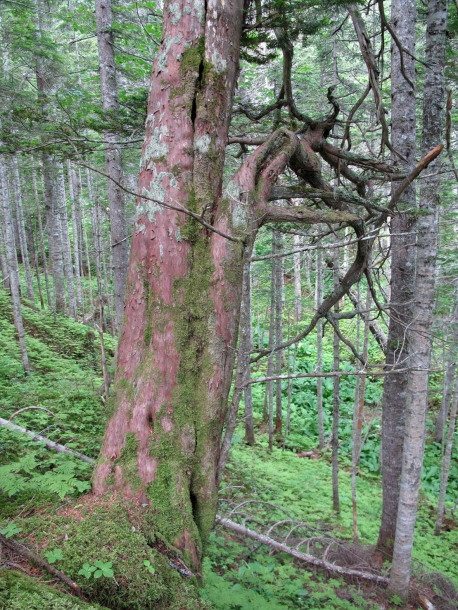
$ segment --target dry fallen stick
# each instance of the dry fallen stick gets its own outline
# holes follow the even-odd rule
[[[68,455],[75,456],[88,463],[94,464],[95,460],[81,453],[66,447],[47,438],[14,424],[7,420],[0,418],[0,426],[4,426],[9,429],[29,436],[33,441],[45,443],[46,447],[51,450]]]
[[[73,593],[79,597],[82,597],[82,592],[78,585],[75,583],[62,572],[58,570],[20,543],[14,541],[6,538],[7,537],[0,533],[0,544],[11,551],[24,557],[35,564],[44,569],[49,573],[56,577],[68,586],[69,586]]]
[[[388,578],[372,573],[339,566],[317,558],[311,555],[299,551],[277,541],[267,536],[253,531],[228,519],[226,519],[218,515],[216,518],[216,522],[230,530],[243,536],[248,537],[264,544],[272,548],[286,553],[306,563],[346,576],[350,576],[375,582],[381,585],[388,585]]]
[[[29,406],[20,409],[13,413],[10,417],[8,421],[10,421],[11,422],[13,418],[22,413],[29,410],[42,410],[46,412],[55,418],[60,426],[62,426],[62,424],[59,419],[53,412],[46,408],[38,406]]]

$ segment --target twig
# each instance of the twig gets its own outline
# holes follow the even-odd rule
[[[103,176],[110,180],[126,193],[145,200],[150,201],[168,209],[183,213],[193,218],[206,228],[231,241],[239,243],[241,239],[235,238],[220,231],[202,219],[201,216],[189,210],[183,206],[175,206],[171,204],[159,201],[143,194],[139,194],[124,187],[123,185],[108,174],[80,160],[74,162],[75,163]]]

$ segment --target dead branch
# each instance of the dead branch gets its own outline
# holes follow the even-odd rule
[[[392,210],[406,189],[421,172],[428,167],[428,166],[443,150],[444,146],[442,144],[437,146],[433,149],[417,164],[412,172],[402,181],[400,185],[396,191],[393,195],[390,201],[389,208]]]
[[[294,549],[267,536],[256,532],[236,523],[236,522],[217,515],[216,522],[226,528],[240,535],[250,538],[268,546],[276,550],[286,553],[291,556],[310,565],[322,568],[331,572],[335,572],[344,576],[349,576],[366,580],[382,585],[387,585],[389,581],[387,578],[377,574],[343,567],[317,558],[313,556]]]
[[[27,406],[29,407],[22,408],[13,413],[10,417],[8,421],[12,422],[12,419],[21,413],[26,411],[29,410],[42,410],[46,412],[55,418],[60,426],[62,426],[62,424],[59,419],[53,412],[46,408],[38,406]]]
[[[80,587],[62,572],[51,565],[39,556],[32,552],[27,547],[20,543],[7,538],[2,534],[0,534],[0,544],[11,551],[24,557],[28,560],[42,568],[57,578],[68,586],[76,596],[83,597]]]
[[[363,103],[369,93],[371,88],[370,82],[361,96],[349,112],[346,123],[343,137],[339,148],[343,148],[346,142],[348,142],[348,146],[347,149],[350,150],[351,148],[351,144],[350,129],[353,118],[356,112]]]
[[[184,213],[184,214],[189,216],[211,231],[233,242],[238,243],[240,240],[224,233],[217,229],[207,222],[198,214],[189,210],[183,206],[175,206],[171,204],[162,202],[143,194],[141,195],[124,187],[121,183],[113,178],[108,174],[86,163],[79,158],[75,163],[109,179],[124,192],[128,194],[155,203],[165,208]]]
[[[228,138],[227,143],[228,145],[235,144],[241,144],[248,145],[257,146],[261,145],[267,141],[267,138],[253,138],[246,136],[232,136]]]
[[[426,63],[418,59],[418,58],[402,45],[397,36],[386,17],[384,9],[383,0],[378,0],[379,11],[383,27],[387,29],[395,43],[398,48],[400,55],[401,72],[404,78],[409,84],[414,91],[415,87],[411,80],[408,78],[405,72],[404,59],[403,55],[405,53],[411,57],[416,61],[428,67]]]
[[[360,14],[355,5],[350,5],[348,8],[354,27],[358,40],[361,52],[369,74],[369,80],[374,97],[375,104],[377,109],[377,116],[382,128],[382,149],[385,144],[394,154],[400,155],[394,149],[389,140],[389,133],[385,115],[385,110],[383,106],[382,92],[379,80],[379,73],[376,64],[375,57],[370,39],[366,31],[366,28]]]
[[[327,142],[322,144],[322,149],[328,153],[338,158],[345,160],[348,165],[354,165],[366,169],[370,169],[387,174],[391,174],[395,173],[395,169],[390,165],[384,162],[376,161],[358,154],[352,153],[348,151],[345,151]]]
[[[316,189],[301,185],[293,186],[274,186],[268,200],[272,201],[284,199],[309,199],[313,201],[318,200],[328,203],[332,200],[334,202],[351,204],[363,207],[369,211],[376,211],[381,213],[389,211],[387,209],[372,203],[354,193],[350,192],[343,188],[335,189],[332,191],[327,191],[320,189]]]
[[[338,336],[341,342],[348,347],[353,354],[355,358],[361,362],[365,366],[366,362],[362,355],[358,353],[355,347],[340,331],[337,323],[333,313],[329,311],[326,316],[326,318],[331,325]]]
[[[258,383],[263,383],[269,381],[283,380],[305,378],[323,378],[341,376],[354,376],[367,375],[380,377],[381,376],[385,376],[391,374],[398,374],[401,372],[406,372],[414,369],[407,367],[400,369],[393,368],[388,370],[380,371],[371,371],[369,366],[367,369],[363,371],[336,371],[325,373],[303,373],[284,375],[276,375],[257,378],[253,378],[245,382],[244,381],[244,386]],[[433,372],[430,368],[427,372]],[[433,371],[437,373],[441,371]]]
[[[0,426],[3,426],[9,429],[29,436],[33,441],[45,443],[47,449],[60,453],[77,457],[83,461],[91,464],[95,464],[95,460],[79,452],[68,448],[45,437],[41,435],[16,425],[7,420],[0,418]]]
[[[369,329],[371,333],[381,349],[384,354],[386,354],[387,346],[387,338],[383,330],[377,322],[376,320],[369,320]],[[356,291],[352,287],[347,295],[354,306],[358,311],[356,312],[360,315],[366,313],[363,311],[360,312],[361,308]]]
[[[293,222],[307,224],[320,224],[349,223],[362,220],[355,214],[346,211],[322,210],[316,210],[306,207],[290,207],[270,206],[265,208],[262,219],[262,224],[270,223]]]

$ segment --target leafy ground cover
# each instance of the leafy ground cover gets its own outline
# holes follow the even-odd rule
[[[22,308],[26,334],[26,342],[32,369],[30,376],[24,375],[12,320],[12,312],[8,296],[0,290],[0,418],[9,419],[20,410],[30,407],[41,407],[25,410],[14,417],[13,423],[43,435],[93,458],[97,457],[105,421],[103,405],[100,398],[102,381],[100,367],[99,345],[93,330],[63,315],[54,317],[52,313],[39,311],[29,305]],[[39,444],[21,435],[2,428],[0,432],[0,485],[4,492],[0,496],[1,509],[8,511],[4,498],[11,498],[20,492],[34,493],[39,490],[63,497],[69,493],[81,493],[89,488],[90,465],[65,455],[52,453]],[[107,334],[104,341],[109,352],[114,353],[115,343]]]
[[[167,581],[156,570],[163,558],[133,523],[135,519],[116,506],[91,508],[84,493],[90,486],[91,467],[74,458],[49,452],[43,446],[0,427],[0,528],[3,534],[33,544],[43,557],[73,577],[90,597],[112,608],[185,607],[178,585],[181,578],[175,568]],[[237,429],[221,495],[220,513],[236,520],[242,512],[252,530],[286,517],[306,522],[316,537],[347,541],[352,539],[352,523],[349,462],[354,383],[351,377],[343,380],[341,388],[341,471],[340,475],[341,515],[334,515],[331,506],[331,469],[326,451],[319,459],[299,459],[296,451],[316,448],[315,380],[295,380],[292,395],[290,436],[269,454],[262,426],[263,387],[253,385],[255,418],[258,426],[258,445],[252,449],[243,443],[243,430]],[[0,291],[0,416],[6,419],[24,407],[41,406],[49,411],[33,409],[19,413],[13,422],[96,458],[105,424],[98,340],[91,329],[66,318],[23,307],[28,347],[33,370],[29,378],[23,375],[7,297]],[[351,582],[300,564],[284,553],[270,553],[268,548],[217,527],[212,534],[204,566],[201,605],[189,595],[188,607],[214,607],[222,610],[259,609],[371,609],[396,607],[397,600],[386,600],[377,586]],[[439,588],[431,574],[439,570],[458,585],[458,569],[454,559],[458,546],[458,531],[452,518],[441,537],[433,537],[439,448],[430,444],[423,481],[424,487],[415,540],[416,573]],[[378,473],[380,383],[371,383],[366,394],[366,441],[358,483],[358,525],[361,553],[376,540],[381,508],[380,480]],[[38,589],[10,572],[0,575],[0,603],[9,610],[33,607],[68,607],[48,589]],[[301,344],[296,355],[298,370],[308,371],[313,365],[314,347],[312,342]],[[324,381],[325,431],[329,434],[332,384]],[[77,540],[83,524],[93,532],[94,545],[81,548]],[[29,599],[18,606],[18,590],[28,590]],[[114,352],[114,341],[108,336],[104,337],[108,351]],[[110,519],[113,511],[117,514],[115,528]],[[80,607],[70,599],[68,609]],[[119,584],[124,588],[124,597],[119,598]],[[288,386],[282,387],[286,403]],[[452,499],[456,484],[452,481]]]
[[[306,522],[310,527],[310,535],[325,539],[330,537],[350,542],[353,536],[350,474],[342,469],[339,478],[341,513],[337,516],[332,510],[331,467],[326,459],[315,460],[298,458],[293,452],[275,448],[270,455],[263,440],[256,448],[248,448],[240,440],[233,448],[226,476],[226,488],[221,495],[221,511],[223,515],[231,515],[237,505],[243,505],[239,512],[245,517],[249,517],[248,527],[259,530],[259,525],[290,518]],[[206,565],[206,593],[218,608],[258,607],[278,608],[379,608],[379,592],[376,587],[367,584],[349,585],[343,579],[317,573],[309,567],[301,567],[288,556],[281,554],[270,556],[265,547],[251,541],[235,541],[219,527],[211,540],[209,559]],[[458,586],[458,567],[455,559],[458,546],[458,531],[454,526],[439,537],[434,536],[435,507],[423,493],[415,537],[415,575],[424,582],[434,580],[436,571],[448,576]],[[381,495],[380,482],[371,475],[367,476],[362,471],[357,481],[359,546],[354,551],[363,552],[376,542],[381,511]],[[231,591],[245,601],[239,605],[231,597]],[[217,595],[218,586],[226,595]],[[250,601],[255,593],[257,601]]]

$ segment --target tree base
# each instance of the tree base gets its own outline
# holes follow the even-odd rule
[[[114,610],[182,609],[187,610],[204,610],[212,607],[198,596],[199,575],[194,575],[188,570],[175,550],[150,527],[151,516],[147,514],[149,508],[120,500],[115,495],[98,498],[89,495],[55,515],[39,515],[21,521],[22,535],[30,534],[42,557],[45,552],[60,549],[63,557],[55,565],[79,585],[84,595],[89,599]],[[101,576],[95,580],[93,572],[88,579],[79,573],[84,564],[94,565],[97,561],[112,564],[113,577]]]

